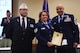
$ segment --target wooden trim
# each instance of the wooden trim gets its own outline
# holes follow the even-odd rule
[[[36,44],[32,44],[32,46],[36,47],[38,45]]]

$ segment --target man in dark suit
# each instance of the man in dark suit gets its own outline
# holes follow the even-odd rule
[[[12,53],[32,53],[32,41],[34,37],[34,28],[35,20],[27,16],[28,12],[28,8],[26,4],[24,3],[22,3],[19,8],[19,10],[20,16],[16,17],[12,19],[11,20],[10,27],[9,25],[9,30],[7,31],[7,35],[11,38],[12,42],[12,47],[11,45]]]
[[[57,53],[76,53],[76,50],[74,49],[76,49],[79,42],[79,32],[77,24],[74,19],[74,16],[72,14],[68,14],[64,13],[64,8],[60,3],[56,8],[56,10],[58,14],[58,15],[53,18],[52,20],[52,24],[54,28],[54,32],[55,31],[62,33],[63,33],[62,45],[61,46],[57,46]]]
[[[10,11],[8,9],[6,12],[6,16],[8,17],[5,17],[2,19],[1,26],[3,26],[2,36],[7,38],[6,33],[7,29],[8,31],[8,26],[10,23],[10,19],[13,17],[10,17]]]

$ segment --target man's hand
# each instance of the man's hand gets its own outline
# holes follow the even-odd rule
[[[77,48],[78,44],[77,42],[74,42],[73,45],[74,48]]]
[[[7,19],[4,19],[4,23],[7,23]]]

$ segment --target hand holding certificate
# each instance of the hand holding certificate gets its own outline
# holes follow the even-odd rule
[[[61,46],[62,38],[63,38],[63,34],[58,32],[55,32],[55,30],[52,38],[52,42],[51,40],[52,44],[59,46]]]

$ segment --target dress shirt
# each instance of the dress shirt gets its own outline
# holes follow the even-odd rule
[[[26,29],[27,27],[27,17],[24,17],[25,26]],[[20,24],[22,27],[22,19],[23,17],[21,15],[20,17]]]

